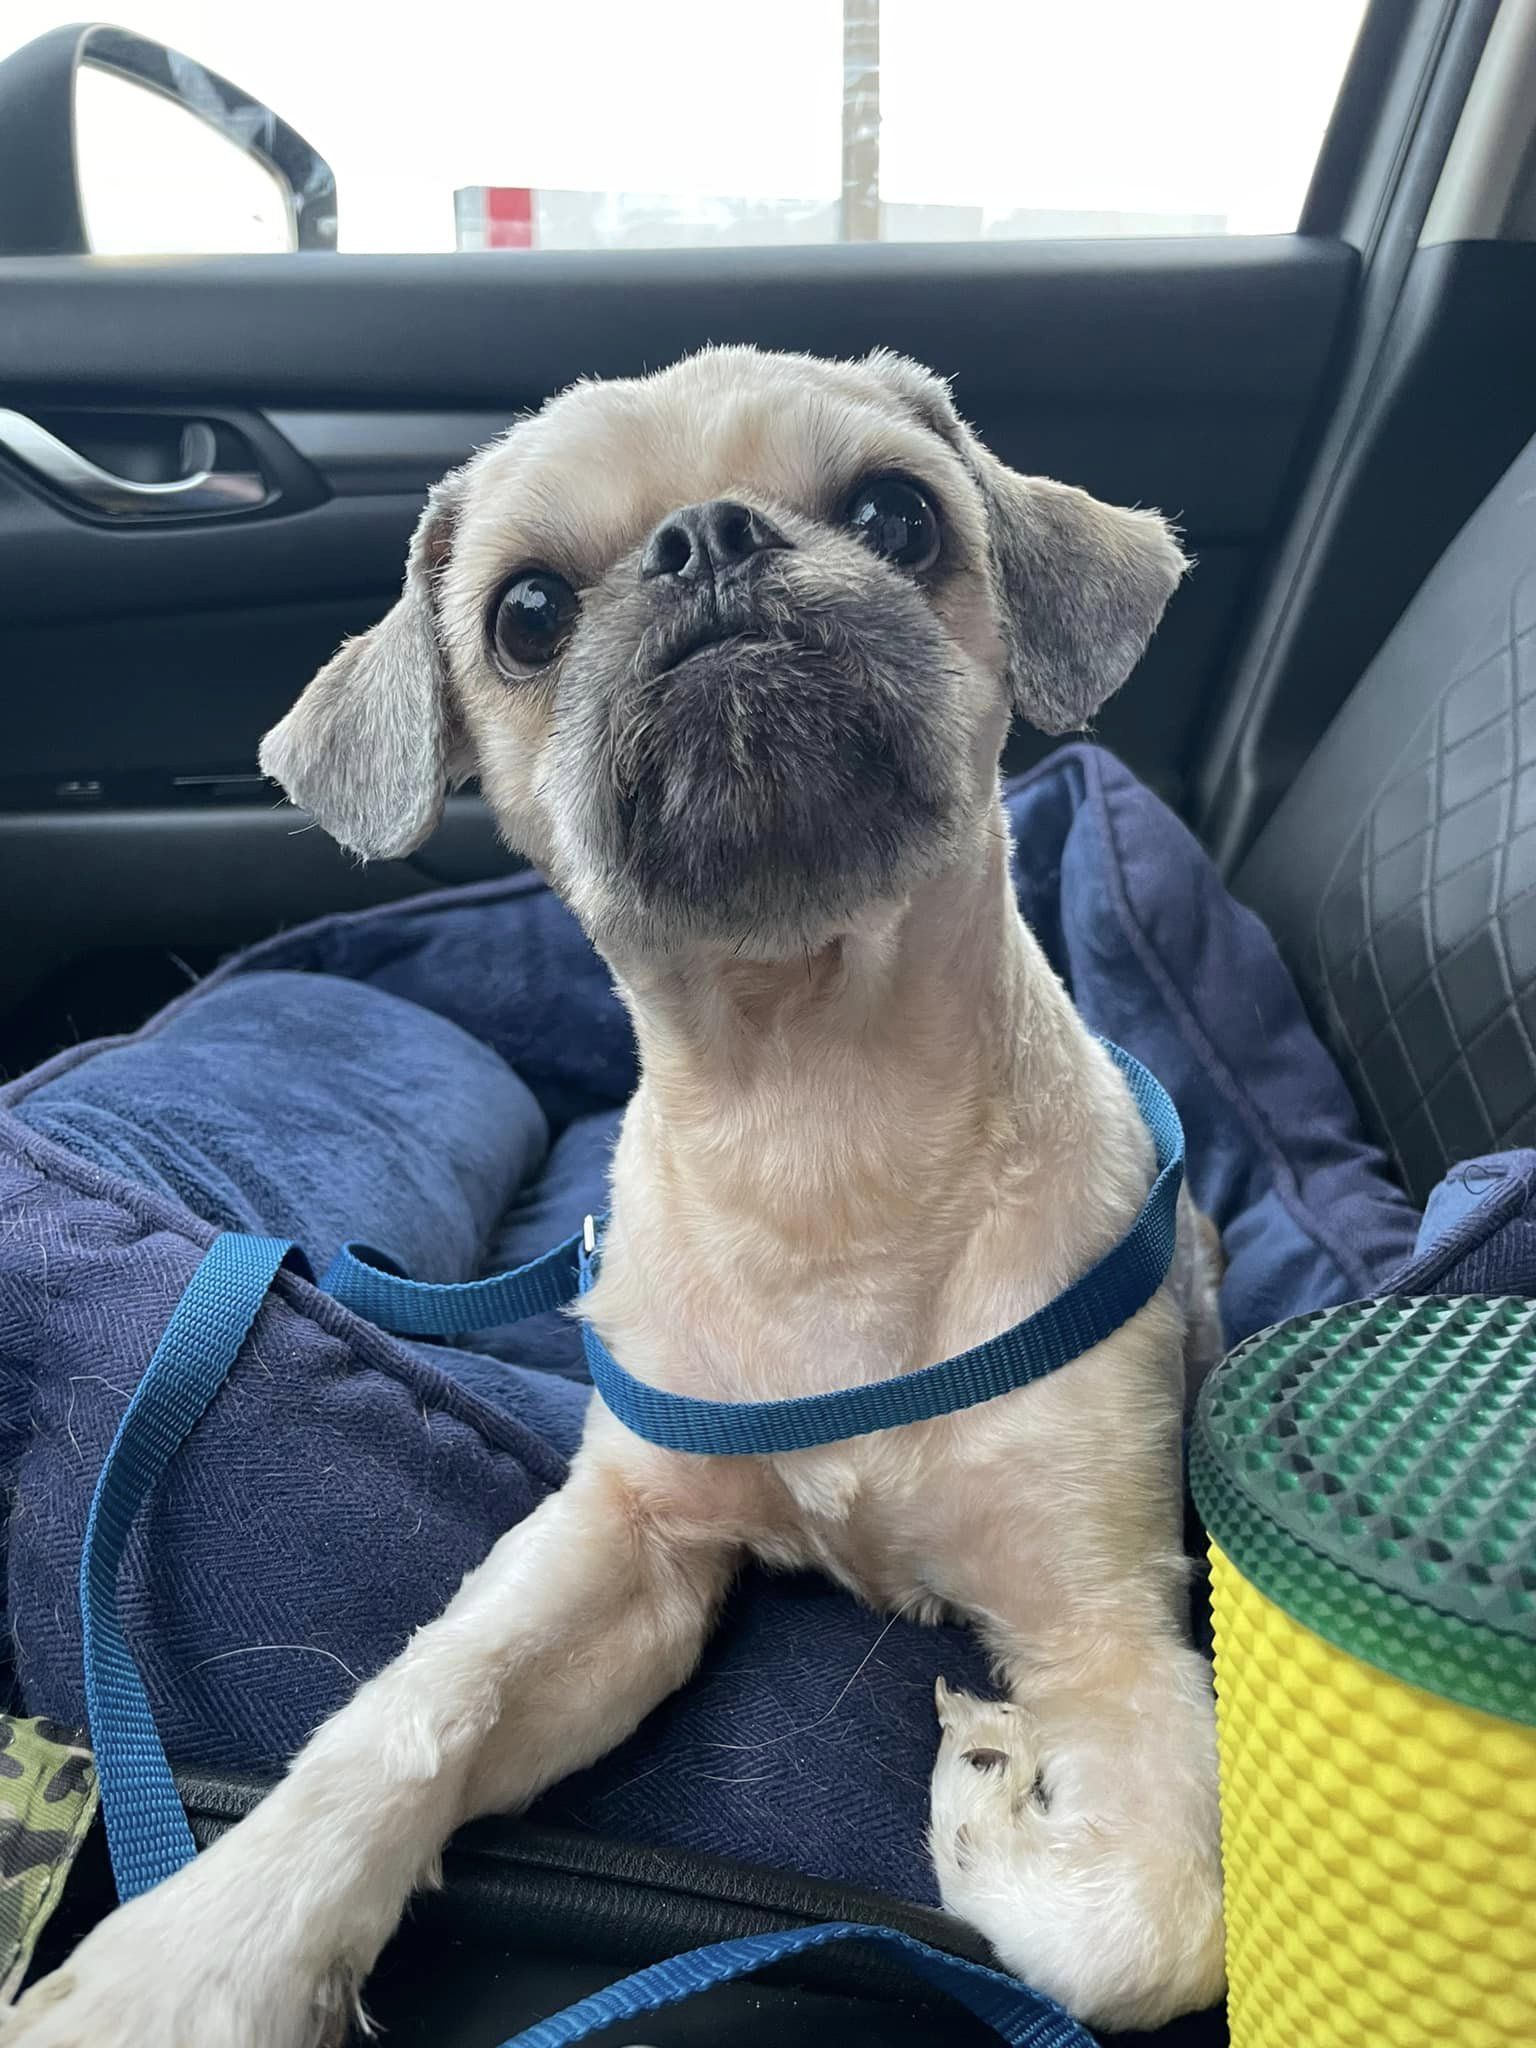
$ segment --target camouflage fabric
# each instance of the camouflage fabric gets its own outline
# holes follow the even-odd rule
[[[0,1716],[0,2003],[16,1997],[41,1930],[54,1909],[98,1806],[98,1786],[91,1753],[83,1737],[46,1720]]]

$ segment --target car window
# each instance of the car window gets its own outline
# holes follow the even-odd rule
[[[446,0],[384,18],[311,1],[144,0],[117,19],[229,77],[299,130],[336,172],[340,249],[399,253],[475,248],[595,248],[1274,232],[1293,230],[1363,9],[1363,0],[1291,0],[1282,8],[1235,0],[788,0],[751,8],[708,0],[662,12],[627,0]],[[91,246],[111,254],[271,247],[275,231],[259,200],[232,210],[224,182],[187,166],[175,125],[156,124],[107,91],[81,110],[82,181],[94,163],[118,167],[89,177]],[[73,17],[54,0],[8,0],[0,27],[0,54]],[[170,180],[179,192],[172,236],[144,191]]]

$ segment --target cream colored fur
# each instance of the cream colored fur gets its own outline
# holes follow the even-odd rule
[[[8,2048],[312,2048],[343,2028],[357,1988],[454,1827],[477,1813],[515,1809],[612,1746],[693,1669],[731,1576],[745,1557],[821,1569],[881,1610],[968,1619],[994,1655],[1002,1704],[941,1692],[931,1843],[945,1903],[990,1938],[1004,1964],[1097,2025],[1150,2027],[1219,1995],[1222,1975],[1215,1762],[1209,1671],[1187,1640],[1179,1436],[1191,1360],[1214,1349],[1212,1274],[1190,1209],[1171,1283],[1113,1339],[1033,1388],[933,1422],[776,1459],[698,1459],[650,1448],[595,1403],[568,1485],[498,1543],[443,1614],[321,1731],[257,1812],[167,1885],[115,1914],[0,2029]],[[941,601],[972,673],[975,800],[943,870],[787,959],[701,946],[610,960],[638,1032],[644,1078],[623,1123],[601,1279],[586,1311],[630,1371],[662,1387],[721,1398],[799,1395],[931,1363],[1010,1326],[1072,1280],[1128,1227],[1150,1185],[1152,1146],[1120,1077],[1081,1023],[1014,905],[994,763],[1006,717],[995,581],[980,570]],[[852,441],[917,435],[890,369],[773,368],[736,351],[643,385],[578,392],[486,460],[437,595],[450,659],[451,718],[514,841],[548,858],[563,824],[539,809],[549,705],[508,704],[471,648],[469,623],[489,577],[525,544],[491,537],[540,492],[572,524],[582,461],[608,461],[606,561],[674,503],[729,480],[780,506],[825,457],[796,435],[797,403]],[[655,483],[644,427],[648,405],[685,407],[696,452]],[[988,516],[974,493],[953,516],[974,539]],[[753,400],[777,378],[771,437]],[[959,498],[960,463],[928,448]]]

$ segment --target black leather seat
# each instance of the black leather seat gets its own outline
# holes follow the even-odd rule
[[[1451,1164],[1479,1153],[1536,1143],[1536,447],[1531,442],[1438,562],[1234,878],[1234,891],[1269,923],[1376,1136],[1392,1156],[1404,1185],[1420,1201]]]

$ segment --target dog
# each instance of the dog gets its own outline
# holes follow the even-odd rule
[[[1079,1018],[1015,905],[997,762],[1014,714],[1051,734],[1081,727],[1129,674],[1188,564],[1165,521],[1005,467],[962,422],[943,381],[889,352],[848,364],[724,347],[640,380],[578,383],[436,487],[412,541],[402,597],[382,623],[344,646],[262,744],[263,769],[356,855],[403,856],[431,834],[449,787],[474,774],[508,842],[543,869],[607,961],[634,1021],[644,1075],[621,1128],[600,1277],[581,1309],[629,1372],[666,1390],[731,1401],[797,1396],[928,1365],[1004,1330],[1052,1298],[1122,1237],[1149,1192],[1154,1149],[1122,1077]],[[594,1400],[568,1483],[500,1541],[443,1612],[314,1737],[259,1809],[182,1872],[105,1920],[0,2030],[14,2048],[318,2048],[346,2032],[363,1979],[454,1828],[477,1814],[518,1809],[619,1742],[692,1671],[741,1560],[820,1570],[880,1610],[966,1619],[987,1643],[1004,1698],[940,1692],[930,1840],[943,1900],[1021,1976],[1093,2025],[1149,2028],[1219,1997],[1223,1973],[1214,1722],[1209,1667],[1188,1639],[1180,1432],[1190,1374],[1219,1350],[1208,1239],[1186,1199],[1170,1279],[1114,1336],[1042,1381],[965,1411],[786,1456],[717,1459],[657,1449]]]

